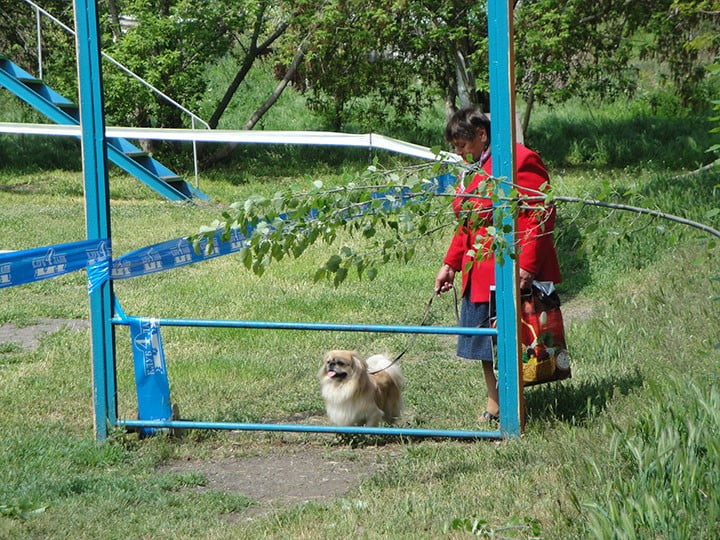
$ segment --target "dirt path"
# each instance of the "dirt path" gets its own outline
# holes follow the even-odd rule
[[[343,445],[333,449],[319,444],[294,444],[290,441],[290,446],[284,445],[280,447],[264,446],[254,456],[214,458],[207,460],[175,460],[161,467],[158,472],[182,474],[199,473],[207,480],[203,485],[190,489],[219,491],[243,495],[253,501],[251,506],[239,514],[229,517],[233,520],[251,520],[269,513],[312,501],[321,502],[344,496],[353,490],[366,478],[383,470],[396,451],[392,450],[392,445],[351,449]]]
[[[37,323],[32,325],[19,327],[11,323],[7,323],[0,325],[0,345],[13,344],[18,346],[25,351],[33,351],[38,347],[41,339],[46,335],[52,334],[66,327],[72,330],[85,330],[90,328],[89,322],[84,320],[68,319],[51,319],[40,319]]]

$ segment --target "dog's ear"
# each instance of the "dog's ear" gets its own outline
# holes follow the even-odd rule
[[[367,365],[365,361],[356,351],[351,351],[350,355],[352,363],[353,369],[358,371],[367,370]]]
[[[321,364],[319,368],[318,376],[322,379],[327,373],[328,364],[332,356],[332,351],[327,351],[323,356]]]

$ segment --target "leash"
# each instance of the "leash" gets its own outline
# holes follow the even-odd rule
[[[415,333],[410,337],[406,346],[388,365],[380,369],[367,372],[371,375],[381,372],[388,369],[403,357],[413,345],[419,334]],[[421,322],[419,326],[425,326],[433,302],[438,293],[433,292],[425,306]],[[455,295],[455,306],[456,316],[459,321],[458,308],[457,292],[453,286],[453,291]]]

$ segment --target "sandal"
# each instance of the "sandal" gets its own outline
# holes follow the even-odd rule
[[[498,422],[499,420],[499,415],[495,415],[486,410],[487,411],[484,411],[480,417],[480,421],[483,422],[491,422],[489,421]]]

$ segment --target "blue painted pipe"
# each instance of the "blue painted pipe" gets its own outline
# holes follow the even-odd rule
[[[114,425],[130,428],[179,429],[210,429],[256,431],[314,432],[323,433],[366,434],[423,437],[482,438],[502,438],[504,434],[499,431],[442,430],[409,428],[354,426],[331,426],[292,424],[262,424],[219,422],[207,422],[172,420],[128,420],[118,419]]]
[[[466,335],[497,335],[497,328],[459,327],[377,325],[367,324],[344,324],[322,323],[260,321],[236,320],[171,319],[160,318],[154,319],[161,326],[215,327],[289,330],[310,330],[333,331],[423,334]],[[116,317],[111,320],[115,325],[130,325],[131,321],[139,319],[134,317],[125,317],[121,318]]]

